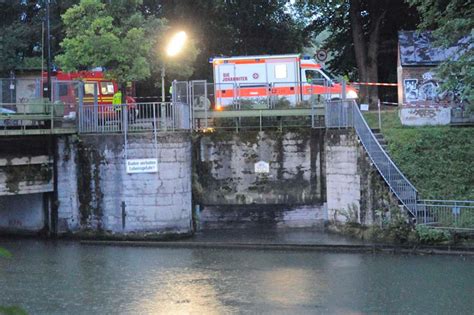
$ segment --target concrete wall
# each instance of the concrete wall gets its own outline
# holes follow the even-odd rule
[[[366,153],[351,129],[330,129],[326,130],[307,130],[300,132],[246,132],[226,134],[222,132],[202,136],[195,141],[194,183],[193,184],[195,203],[199,205],[201,225],[204,228],[246,226],[259,224],[268,227],[301,227],[320,226],[327,222],[339,223],[354,222],[370,225],[377,221],[380,215],[398,206],[383,180],[371,163]],[[265,175],[255,174],[254,165],[260,161],[269,162],[270,172]]]
[[[109,231],[115,233],[140,232],[189,232],[191,225],[191,135],[184,133],[171,133],[158,136],[158,145],[155,150],[153,135],[129,135],[126,155],[123,135],[83,136],[77,141],[72,141],[62,138],[59,142],[60,160],[58,164],[59,208],[58,214],[60,232],[75,231],[87,229]],[[154,158],[158,156],[158,173],[126,174],[125,159]],[[122,220],[123,203],[125,207],[126,219]]]
[[[447,107],[407,107],[405,106],[400,109],[399,113],[401,122],[403,125],[412,126],[437,125],[446,125],[450,124],[451,120],[451,108]]]
[[[326,174],[327,196],[328,215],[331,220],[336,221],[346,221],[348,216],[351,211],[355,211],[359,214],[361,194],[361,177],[358,165],[359,152],[357,147],[354,142],[354,137],[344,130],[342,133],[336,130],[330,130],[326,137]]]
[[[258,225],[268,227],[301,227],[320,226],[327,222],[354,222],[372,224],[397,204],[361,146],[353,130],[346,129],[306,130],[297,131],[235,132],[219,132],[195,136],[192,150],[191,136],[186,133],[159,134],[155,148],[153,135],[129,135],[126,148],[123,135],[63,136],[58,138],[57,184],[58,188],[57,228],[59,233],[86,231],[106,231],[114,233],[173,232],[189,232],[191,228],[192,208],[198,205],[201,226],[205,228]],[[49,142],[43,138],[33,138],[29,143],[32,147],[27,151],[22,144],[4,143],[12,149],[0,153],[0,180],[0,193],[0,231],[37,231],[49,226],[55,226],[56,214],[54,204],[48,215],[52,188],[51,159],[47,154]],[[48,167],[48,176],[43,186],[44,190],[36,190],[37,186],[19,181],[13,192],[5,171],[6,166],[22,170],[21,174],[30,174],[22,169],[33,170],[32,165]],[[126,159],[138,159],[158,157],[158,172],[131,174],[126,172]],[[255,163],[268,162],[268,173],[255,173]]]
[[[388,187],[371,162],[363,147],[359,142],[353,130],[344,129],[340,130],[334,129],[330,129],[326,131],[325,145],[326,159],[325,157],[326,168],[327,204],[329,222],[338,223],[354,222],[369,225],[373,224],[391,209],[398,207],[398,202],[390,192]]]
[[[260,132],[246,131],[239,133],[221,131],[199,137],[194,144],[195,151],[194,180],[193,184],[195,203],[200,205],[202,210],[201,217],[204,226],[235,225],[253,223],[260,223],[277,225],[312,226],[324,222],[325,179],[324,181],[323,144],[324,130],[303,129],[298,131],[289,131],[285,132],[271,131]],[[255,164],[261,161],[269,164],[269,172],[260,174],[255,172]]]

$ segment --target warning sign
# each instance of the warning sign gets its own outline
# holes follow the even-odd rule
[[[158,160],[156,159],[127,159],[126,162],[126,171],[128,174],[135,173],[156,173],[158,170]]]

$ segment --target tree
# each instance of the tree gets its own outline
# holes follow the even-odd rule
[[[457,58],[450,58],[441,63],[437,68],[437,74],[439,78],[443,78],[442,88],[445,90],[457,91],[472,104],[474,100],[474,91],[472,87],[474,80],[474,72],[473,68],[474,60],[474,46],[473,41],[474,37],[474,6],[471,0],[407,0],[407,2],[416,7],[423,19],[419,25],[419,30],[433,30],[432,33],[435,39],[435,44],[439,47],[448,48],[454,46],[458,46]]]
[[[41,65],[40,53],[41,33],[36,30],[41,29],[41,22],[40,11],[33,1],[22,2],[18,1],[13,2],[0,3],[0,75],[3,76],[9,75],[10,72],[23,67],[26,64],[30,64]]]
[[[409,28],[417,22],[417,15],[404,2],[385,0],[336,0],[332,1],[316,0],[301,0],[296,2],[296,9],[300,16],[308,21],[304,32],[311,34],[318,34],[324,31],[329,31],[331,35],[327,38],[322,47],[330,51],[333,58],[329,64],[332,69],[341,74],[348,74],[351,78],[364,82],[379,82],[395,75],[396,65],[397,31],[403,28]],[[378,97],[378,88],[361,88],[361,96],[364,101],[368,101],[372,104],[376,104]]]
[[[113,0],[103,3],[99,0],[81,0],[79,4],[69,8],[63,16],[64,26],[66,30],[66,36],[61,44],[63,52],[55,58],[64,71],[82,70],[95,67],[105,67],[107,76],[116,80],[122,87],[122,93],[125,98],[125,83],[129,81],[138,81],[148,78],[167,62],[162,52],[165,43],[164,36],[167,30],[166,20],[157,18],[153,15],[145,16],[139,11],[142,0]],[[186,59],[179,64],[170,64],[169,71],[175,71],[186,69],[188,75],[192,70],[190,63],[197,53],[191,41],[188,47],[192,53],[188,54]]]
[[[151,0],[144,0],[142,12],[152,12],[158,16],[166,18],[172,26],[179,26],[188,30],[197,41],[200,52],[196,62],[196,71],[193,77],[201,79],[212,79],[212,68],[207,61],[210,57],[222,55],[240,55],[290,53],[296,53],[301,51],[307,39],[303,35],[303,25],[294,18],[288,8],[288,1],[284,0],[205,0],[181,1],[165,0],[161,1]]]

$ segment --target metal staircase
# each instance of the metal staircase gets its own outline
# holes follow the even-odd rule
[[[427,224],[439,227],[460,230],[466,230],[470,231],[474,230],[474,201],[444,200],[423,200],[419,199],[418,192],[414,186],[404,175],[398,168],[386,151],[388,143],[384,138],[379,129],[370,129],[357,104],[355,101],[337,101],[326,103],[326,127],[331,128],[342,128],[353,127],[371,160],[393,193],[408,212],[416,221],[417,224]]]

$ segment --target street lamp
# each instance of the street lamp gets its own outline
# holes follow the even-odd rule
[[[183,31],[177,32],[179,33],[174,34],[167,46],[166,51],[167,56],[169,57],[173,57],[179,54],[184,46],[184,44],[187,38],[187,34]],[[162,87],[162,102],[165,102],[165,63],[163,60],[162,73],[161,71]]]

